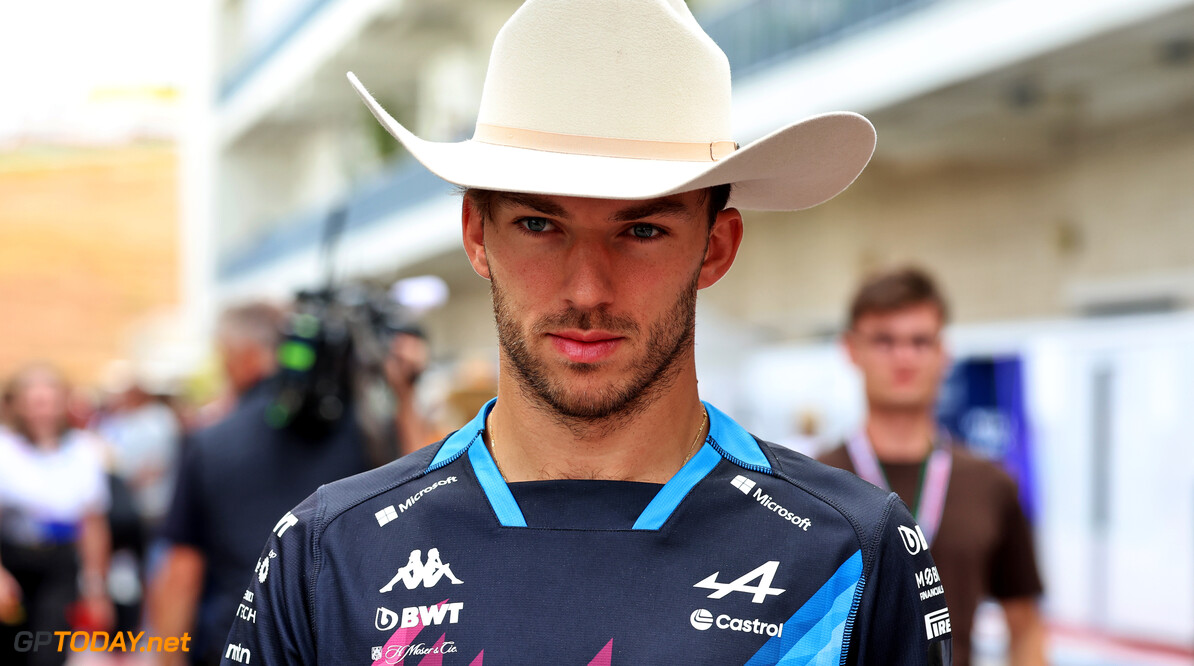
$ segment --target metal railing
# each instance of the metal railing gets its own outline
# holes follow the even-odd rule
[[[299,9],[269,38],[251,50],[249,54],[222,76],[218,88],[218,101],[222,104],[229,100],[253,78],[264,65],[272,59],[286,46],[289,41],[319,14],[321,10],[337,0],[310,0]]]
[[[355,189],[346,199],[347,215],[344,232],[348,235],[379,223],[398,211],[450,193],[454,188],[411,159],[407,158],[393,165]],[[218,262],[217,278],[221,280],[232,279],[274,261],[304,250],[318,247],[323,237],[326,220],[338,204],[322,207],[280,219],[266,231],[225,254]]]
[[[919,8],[946,0],[749,0],[731,6],[722,11],[698,17],[702,26],[727,55],[735,78],[745,76],[801,52],[815,49]]]

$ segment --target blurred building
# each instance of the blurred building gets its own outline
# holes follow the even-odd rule
[[[60,137],[38,137],[22,144],[6,146],[0,158],[0,321],[0,379],[32,359],[49,359],[62,367],[75,382],[97,383],[112,359],[128,357],[150,321],[178,306],[178,156],[173,144],[143,140],[113,145],[63,143]]]
[[[1039,489],[1037,524],[1049,591],[1046,609],[1054,624],[1168,646],[1187,646],[1194,636],[1194,471],[1183,409],[1194,393],[1194,233],[1194,0],[727,0],[691,4],[707,30],[728,54],[734,74],[736,139],[750,142],[796,117],[845,108],[868,114],[879,130],[879,147],[872,164],[846,193],[820,208],[795,214],[748,214],[746,238],[735,269],[702,297],[698,337],[703,390],[762,435],[778,439],[807,404],[821,408],[827,436],[839,436],[856,416],[856,389],[828,339],[842,326],[845,302],[858,280],[871,269],[914,260],[937,273],[956,307],[952,339],[961,358],[1015,357],[1034,462],[1021,482]],[[283,295],[322,278],[321,239],[330,212],[347,206],[347,228],[334,259],[340,275],[383,281],[431,272],[447,281],[453,297],[427,322],[438,353],[458,357],[494,349],[487,283],[475,278],[459,248],[459,202],[447,185],[410,160],[364,109],[343,76],[352,69],[399,119],[425,139],[455,140],[470,137],[492,37],[519,2],[507,0],[219,0],[206,20],[215,38],[184,150],[190,303],[200,309],[252,295]]]

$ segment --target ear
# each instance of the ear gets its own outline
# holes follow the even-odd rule
[[[842,335],[840,341],[842,347],[846,353],[850,361],[853,365],[858,366],[857,351],[856,345],[857,341],[857,335],[851,330],[847,330]]]
[[[491,278],[484,242],[484,219],[466,194],[462,199],[462,229],[463,243],[467,257],[474,271],[481,277],[487,280]]]
[[[698,288],[705,288],[714,284],[724,276],[732,266],[743,237],[743,224],[740,212],[732,207],[719,212],[710,233],[705,257],[702,264],[698,280]]]

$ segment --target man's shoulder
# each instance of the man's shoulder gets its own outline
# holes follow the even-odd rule
[[[816,460],[827,465],[840,469],[849,471],[853,470],[852,462],[846,447],[845,443],[840,443],[831,448],[820,452],[816,455]]]
[[[852,524],[860,539],[866,541],[885,525],[892,501],[898,501],[893,493],[887,492],[863,480],[852,473],[787,448],[756,438],[773,465],[773,475],[789,483],[793,491],[809,495],[830,506]]]
[[[188,445],[195,445],[202,451],[218,450],[236,446],[247,438],[258,436],[262,433],[269,434],[272,430],[266,420],[266,411],[269,401],[262,396],[255,396],[239,403],[223,418],[216,422],[198,429],[186,435]]]
[[[973,492],[982,492],[997,495],[1001,494],[1013,498],[1018,494],[1017,483],[1001,465],[994,461],[981,456],[961,445],[952,447],[953,469],[950,484],[969,489]]]
[[[400,488],[426,476],[432,461],[443,442],[440,441],[374,469],[341,479],[320,487],[316,493],[322,518],[321,523],[325,526],[352,513],[353,509],[378,496]],[[369,520],[374,519],[371,512]]]

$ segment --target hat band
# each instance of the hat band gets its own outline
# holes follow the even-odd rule
[[[677,161],[708,162],[718,161],[738,149],[738,144],[732,141],[698,142],[680,142],[611,138],[540,131],[478,123],[473,137],[474,141],[503,146],[571,154],[607,157]]]

